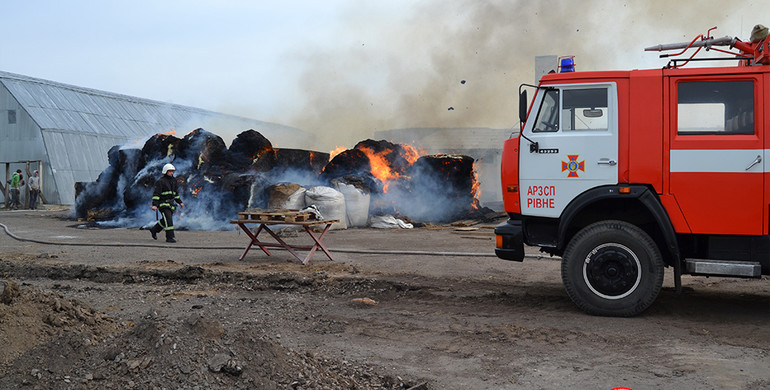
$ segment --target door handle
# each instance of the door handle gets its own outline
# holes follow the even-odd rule
[[[613,166],[617,165],[617,162],[615,160],[607,158],[601,158],[597,163],[600,165],[606,165]]]
[[[763,161],[760,155],[758,155],[755,159],[745,170],[748,171],[752,168]]]

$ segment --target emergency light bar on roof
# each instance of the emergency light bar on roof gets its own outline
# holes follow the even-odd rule
[[[671,59],[666,68],[677,68],[682,67],[691,61],[735,60],[739,60],[741,66],[762,65],[770,65],[770,50],[768,46],[768,28],[760,24],[753,28],[750,42],[744,42],[739,39],[726,36],[719,38],[714,38],[709,35],[716,27],[709,29],[706,35],[700,34],[689,42],[662,44],[645,48],[645,51],[662,51],[683,49],[679,52],[674,54],[661,54],[660,58],[666,58],[680,56],[693,47],[698,49],[687,58]],[[702,58],[693,58],[704,48],[708,51],[712,50],[727,54],[734,55],[734,57]],[[715,46],[726,46],[740,50],[740,53],[719,49]]]

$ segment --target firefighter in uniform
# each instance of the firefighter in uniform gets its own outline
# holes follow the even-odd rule
[[[164,165],[162,171],[162,177],[155,182],[151,209],[161,211],[161,218],[150,230],[153,239],[157,239],[157,234],[163,229],[166,234],[166,242],[172,243],[176,242],[172,217],[175,209],[174,202],[179,203],[180,207],[184,209],[184,205],[177,191],[178,187],[178,183],[173,177],[176,168],[170,163]]]

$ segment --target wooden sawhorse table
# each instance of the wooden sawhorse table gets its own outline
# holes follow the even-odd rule
[[[339,220],[318,220],[296,221],[276,221],[272,220],[264,221],[248,219],[240,219],[236,220],[231,220],[230,223],[236,224],[248,235],[251,240],[239,260],[243,260],[254,244],[261,248],[269,257],[268,247],[283,248],[304,264],[308,263],[316,250],[321,249],[329,259],[333,261],[331,254],[323,244],[323,239],[333,223],[339,222]],[[314,241],[314,245],[294,245],[287,243],[268,227],[271,225],[284,225],[301,226]],[[271,242],[259,241],[258,236],[264,230],[278,242]],[[316,236],[311,228],[316,226],[324,226],[323,230],[320,236]],[[310,250],[304,259],[295,250]],[[260,224],[253,233],[246,224]]]

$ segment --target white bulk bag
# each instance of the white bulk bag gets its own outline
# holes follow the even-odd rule
[[[347,224],[345,198],[342,193],[330,187],[322,186],[315,186],[308,189],[305,193],[305,201],[306,205],[315,205],[325,219],[338,219],[340,222],[331,225],[331,229],[347,229]]]
[[[341,182],[334,183],[336,189],[344,195],[346,207],[347,225],[350,227],[365,227],[367,224],[369,215],[370,199],[371,197],[369,193],[353,185]]]

